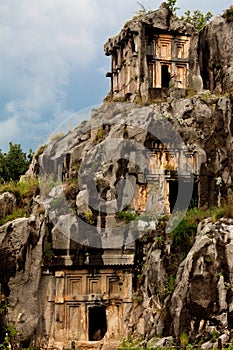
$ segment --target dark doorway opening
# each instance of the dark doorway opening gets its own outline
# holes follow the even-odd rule
[[[190,209],[196,207],[198,207],[198,182],[196,181],[192,182],[185,180],[187,181],[182,181],[182,193],[180,193],[180,198],[179,203],[176,203],[177,199],[178,192],[179,186],[179,181],[176,179],[169,181],[169,194],[170,212],[172,213],[173,210],[176,204],[176,209],[180,210],[184,210],[187,209],[186,196],[187,193],[190,193],[190,186],[192,186],[192,197],[188,208]]]
[[[196,180],[193,185],[193,190],[192,197],[189,207],[189,209],[194,208],[199,206],[199,196],[198,183]]]
[[[106,310],[104,306],[95,306],[93,307],[89,307],[89,341],[96,341],[100,340],[105,336],[107,329],[107,327]]]
[[[179,185],[177,180],[172,180],[170,181],[169,182],[169,198],[170,208],[170,212],[171,214],[175,206],[177,198],[178,191],[178,187]]]
[[[170,79],[170,74],[168,68],[170,67],[167,65],[162,65],[161,70],[161,80],[162,88],[167,88],[169,87]]]

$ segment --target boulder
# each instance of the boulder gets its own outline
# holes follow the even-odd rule
[[[4,192],[4,193],[0,195],[0,218],[4,217],[12,213],[16,208],[16,199],[15,195],[9,192]]]

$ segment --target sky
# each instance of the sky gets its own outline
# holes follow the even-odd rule
[[[6,0],[0,0],[0,148],[3,152],[7,152],[9,142],[20,143],[24,151],[28,151],[30,148],[34,151],[41,145],[47,142],[48,137],[61,125],[72,116],[76,115],[76,123],[87,117],[91,106],[100,104],[109,91],[111,81],[104,76],[110,68],[110,58],[104,55],[103,46],[108,38],[118,33],[126,21],[136,14],[141,7],[139,2],[148,10],[157,9],[162,1],[156,0],[116,0]],[[221,15],[225,9],[232,4],[230,0],[214,0],[210,1],[196,0],[178,0],[176,5],[180,7],[178,16],[188,10],[200,9],[204,12],[210,11],[215,15]]]

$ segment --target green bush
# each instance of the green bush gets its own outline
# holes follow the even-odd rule
[[[39,156],[44,152],[47,146],[47,144],[43,144],[45,145],[40,146],[37,150],[35,154],[35,157],[38,161]]]
[[[215,330],[210,334],[211,338],[211,342],[214,343],[216,342],[219,336],[220,335],[218,331]]]
[[[232,207],[229,204],[224,207],[227,209],[221,208],[214,208],[206,210],[202,210],[198,208],[195,208],[188,210],[181,222],[178,225],[172,232],[171,234],[173,238],[173,242],[176,247],[178,247],[190,249],[193,244],[193,241],[196,234],[198,224],[206,218],[210,217],[214,222],[226,214],[227,210],[231,210],[233,215],[233,204]]]
[[[168,9],[169,7],[170,11],[174,13],[178,10],[179,10],[179,7],[176,6],[177,0],[169,0],[166,2]]]
[[[45,244],[44,251],[44,255],[46,259],[50,260],[53,256],[54,255],[52,247],[52,243],[50,242],[49,242]]]
[[[85,218],[88,223],[92,225],[94,224],[94,218],[93,213],[91,209],[90,209],[86,211],[85,214]]]
[[[99,128],[96,133],[96,138],[95,136],[96,143],[100,143],[103,139],[104,137],[104,133],[102,128]]]
[[[130,350],[143,349],[138,346],[140,342],[141,341],[133,339],[130,335],[128,338],[125,338],[123,339],[121,344],[119,348],[117,349],[119,350],[132,349]]]
[[[178,225],[171,233],[171,234],[173,238],[173,244],[176,248],[180,248],[182,250],[188,250],[190,249],[192,245],[193,239],[195,236],[197,228],[198,222],[199,222],[197,213],[192,210],[192,212],[187,212],[186,215]]]
[[[170,275],[169,277],[169,281],[165,288],[165,293],[164,297],[171,294],[171,292],[172,294],[175,288],[175,280],[174,276]]]
[[[227,202],[229,203],[225,203],[222,209],[222,213],[221,211],[222,216],[226,217],[227,218],[233,218],[233,203],[231,202]]]
[[[204,219],[210,217],[214,222],[222,216],[223,212],[223,208],[216,208],[203,211],[197,208],[189,209],[186,214],[182,220],[177,226],[170,234],[173,240],[171,248],[171,256],[168,268],[169,273],[173,276],[175,276],[177,269],[179,265],[186,257],[188,253],[192,247],[194,243],[195,238],[198,224]]]
[[[180,338],[180,343],[181,347],[185,348],[188,344],[189,340],[189,338],[187,334],[185,333],[181,333]]]
[[[16,329],[14,324],[9,323],[4,329],[5,336],[4,340],[2,344],[0,344],[0,350],[16,349],[15,348],[15,339],[16,333],[17,335]]]
[[[52,142],[57,141],[63,138],[65,134],[63,133],[65,132],[57,132],[57,133],[50,135],[50,141]]]
[[[117,218],[120,218],[118,219],[129,221],[127,222],[135,220],[138,216],[138,214],[131,212],[123,211],[119,211],[117,214]]]
[[[0,225],[2,225],[9,221],[11,221],[17,218],[21,217],[25,217],[29,214],[31,209],[30,207],[30,203],[32,198],[38,189],[38,180],[35,178],[25,178],[25,180],[23,181],[10,181],[0,185],[0,194],[4,193],[5,192],[9,192],[15,195],[16,199],[16,204],[17,208],[13,212],[8,215],[5,216],[0,219]]]
[[[12,181],[6,182],[0,185],[0,194],[7,192],[13,193],[18,201],[20,201],[26,198],[32,197],[37,189],[38,189],[38,179],[31,177],[29,177],[22,181]]]
[[[5,217],[0,219],[0,226],[5,224],[6,223],[10,221],[12,221],[18,218],[27,217],[28,215],[26,210],[24,209],[26,208],[20,208],[16,210],[15,210],[10,214],[5,216]]]
[[[1,302],[0,305],[0,315],[4,315],[7,314],[8,310],[8,306],[6,300],[5,300]]]
[[[201,13],[203,12],[199,10],[194,10],[194,12],[192,14],[190,10],[187,10],[181,17],[181,18],[184,22],[192,24],[197,30],[201,30],[210,20],[213,16],[213,14],[209,11],[205,14]]]

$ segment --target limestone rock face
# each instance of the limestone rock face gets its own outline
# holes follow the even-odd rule
[[[162,226],[157,226],[156,234],[151,233],[144,242],[142,253],[143,258],[142,279],[139,283],[139,288],[134,298],[135,301],[131,311],[131,316],[128,320],[128,325],[133,333],[146,336],[146,340],[152,338],[159,334],[165,336],[173,336],[178,342],[182,333],[186,333],[190,341],[205,339],[207,344],[202,348],[208,348],[213,331],[219,335],[223,344],[229,340],[229,333],[232,328],[233,317],[232,308],[233,301],[232,288],[232,259],[233,219],[222,219],[218,222],[214,222],[209,218],[199,224],[194,244],[184,260],[179,266],[174,280],[169,276],[175,264],[174,251],[174,243],[170,237],[163,234]]]
[[[232,219],[222,219],[220,222],[214,223],[209,220],[203,221],[199,226],[195,242],[192,248],[183,262],[178,269],[176,281],[176,287],[171,299],[171,314],[173,322],[173,330],[176,337],[183,332],[187,333],[193,336],[208,330],[209,325],[215,326],[218,331],[223,331],[232,325],[232,294],[231,290],[232,286],[231,268],[232,264],[232,253],[233,223]]]
[[[203,28],[203,30],[199,33],[198,54],[201,74],[203,80],[204,88],[221,93],[222,92],[227,92],[232,90],[233,74],[233,50],[232,46],[233,34],[233,30],[232,23],[227,23],[223,17],[220,16],[215,18],[212,22]]]
[[[43,239],[46,231],[43,218],[31,214],[30,218],[23,218],[17,219],[0,227],[0,252],[1,256],[0,275],[1,283],[3,291],[8,301],[8,316],[9,322],[16,324],[16,329],[20,334],[21,341],[28,340],[35,331],[38,325],[40,315],[39,308],[39,303],[42,259],[43,250],[42,247]]]
[[[187,99],[173,100],[163,103],[155,104],[148,107],[140,107],[130,103],[112,103],[104,105],[98,110],[93,112],[91,120],[82,127],[78,128],[72,133],[50,144],[40,158],[40,173],[54,174],[59,180],[78,177],[77,195],[76,204],[81,216],[88,210],[87,204],[91,199],[92,206],[98,210],[96,205],[101,202],[104,206],[105,200],[113,210],[123,208],[126,197],[121,199],[122,203],[116,201],[117,192],[116,183],[122,178],[134,187],[136,180],[138,197],[134,194],[134,209],[146,207],[145,199],[147,196],[147,206],[151,206],[150,201],[155,200],[146,195],[145,185],[146,179],[139,167],[145,168],[145,157],[141,156],[142,148],[147,149],[151,147],[147,140],[151,131],[155,136],[160,137],[159,125],[166,122],[171,123],[180,135],[186,145],[190,145],[195,155],[194,165],[194,173],[200,175],[200,194],[199,203],[201,207],[216,206],[218,199],[218,192],[226,193],[231,182],[232,164],[232,128],[231,115],[232,101],[231,97],[223,97],[219,98],[207,92]],[[219,176],[222,182],[220,188],[215,182]],[[33,169],[37,169],[39,165],[35,164]],[[96,192],[96,183],[100,194]],[[125,159],[119,160],[123,154]],[[171,163],[168,167],[176,167]],[[88,181],[89,188],[85,188]],[[137,148],[140,143],[140,152]],[[128,193],[127,198],[133,195]]]
[[[118,334],[116,319],[121,319],[129,333],[146,336],[146,340],[160,335],[178,338],[183,331],[194,339],[206,333],[210,334],[213,326],[223,335],[223,329],[232,327],[233,304],[231,286],[233,222],[228,220],[218,222],[206,221],[200,224],[195,243],[187,255],[177,260],[179,251],[172,236],[166,233],[166,222],[158,219],[170,210],[169,182],[179,163],[185,163],[180,172],[182,177],[188,178],[190,171],[186,159],[192,159],[192,172],[199,181],[198,204],[202,207],[214,206],[230,195],[232,178],[232,99],[226,96],[219,98],[209,93],[196,95],[187,99],[173,100],[144,107],[129,103],[107,103],[92,112],[91,119],[66,135],[48,144],[44,152],[35,159],[29,173],[40,175],[40,196],[34,198],[30,217],[16,220],[1,226],[0,231],[2,263],[0,269],[0,280],[4,294],[9,303],[9,319],[14,323],[23,343],[54,348],[64,347],[64,333],[68,338],[66,346],[70,347],[74,331],[78,338],[76,326],[66,329],[68,315],[75,320],[81,319],[77,311],[69,308],[77,302],[75,294],[80,293],[78,279],[88,277],[82,288],[89,288],[88,295],[80,299],[80,303],[107,300],[110,289],[97,296],[92,291],[93,270],[88,271],[88,266],[111,266],[111,275],[116,262],[118,271],[129,265],[134,276],[132,285],[127,271],[111,281],[114,298],[120,298],[123,286],[127,290],[123,312],[124,318],[117,318],[117,304],[112,305],[107,314],[112,332]],[[187,149],[173,149],[172,157],[163,149],[159,140],[165,140],[165,144],[171,143],[171,135],[173,143],[179,144],[180,135]],[[127,223],[127,218],[119,219],[118,212],[142,216],[131,224]],[[74,276],[68,274],[78,266],[82,266],[85,271]],[[112,335],[107,331],[105,346]],[[86,342],[85,333],[80,341]],[[178,153],[186,156],[178,158]]]

